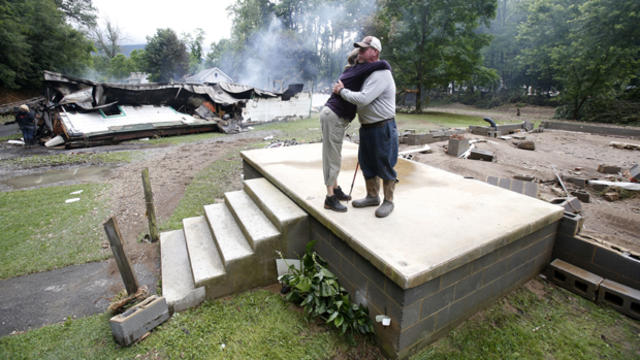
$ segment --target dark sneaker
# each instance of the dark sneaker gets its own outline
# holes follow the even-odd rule
[[[343,192],[340,186],[339,186],[334,189],[334,195],[337,196],[338,200],[343,201],[349,201],[352,199],[351,196],[348,195]]]
[[[326,209],[330,209],[339,212],[345,212],[347,211],[347,207],[341,204],[338,199],[336,195],[335,194],[332,196],[328,196],[325,198],[324,207]]]
[[[379,218],[383,218],[387,216],[393,211],[394,207],[394,203],[387,200],[384,200],[382,204],[375,212],[375,216]]]

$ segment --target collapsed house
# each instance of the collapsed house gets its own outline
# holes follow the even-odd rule
[[[45,96],[29,104],[40,124],[39,138],[42,142],[51,139],[47,146],[81,147],[109,144],[131,139],[217,131],[227,133],[237,132],[247,125],[309,116],[311,108],[311,94],[302,92],[303,84],[293,84],[284,92],[270,92],[248,86],[223,82],[199,84],[185,83],[115,84],[95,82],[48,71],[44,71]]]

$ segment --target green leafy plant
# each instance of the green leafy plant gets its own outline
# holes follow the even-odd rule
[[[350,339],[353,339],[353,335],[358,333],[364,335],[373,333],[373,325],[369,316],[367,308],[352,302],[347,291],[339,284],[336,276],[327,269],[326,263],[313,249],[317,241],[312,241],[306,245],[306,251],[301,260],[300,269],[296,269],[292,264],[289,268],[289,273],[281,276],[279,280],[283,285],[283,289],[287,291],[286,300],[301,306],[307,316],[314,318],[318,317],[337,329],[343,334],[348,334]]]

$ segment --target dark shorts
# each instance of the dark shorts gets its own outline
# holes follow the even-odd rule
[[[393,167],[397,164],[398,150],[398,138],[395,120],[391,119],[380,126],[365,127],[361,127],[359,131],[360,141],[358,159],[365,179],[369,179],[377,176],[385,180],[396,180],[397,174]]]

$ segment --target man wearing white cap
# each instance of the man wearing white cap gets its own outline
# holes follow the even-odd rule
[[[395,98],[396,86],[390,69],[372,72],[366,79],[360,91],[353,91],[346,89],[340,81],[335,85],[333,91],[349,102],[357,105],[357,112],[361,127],[359,132],[360,140],[358,159],[366,182],[367,194],[365,198],[351,202],[354,207],[378,206],[380,204],[379,191],[380,187],[379,178],[383,180],[384,201],[374,214],[378,217],[387,217],[394,209],[393,196],[397,175],[394,167],[397,162],[398,150],[398,142],[397,129],[395,121]],[[359,48],[359,60],[365,62],[377,62],[382,48],[380,40],[373,36],[366,36],[362,41],[354,43],[354,47]]]

